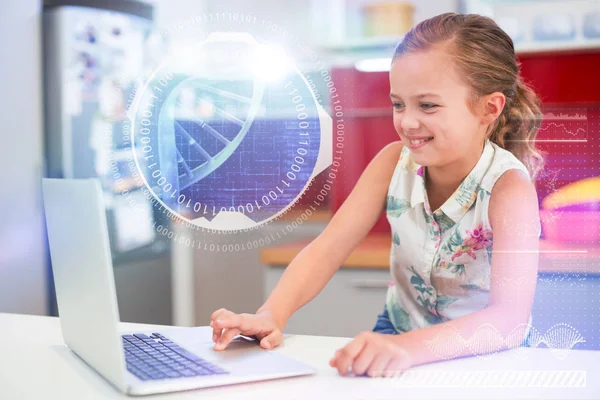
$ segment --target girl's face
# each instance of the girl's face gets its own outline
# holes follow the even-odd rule
[[[442,166],[474,154],[480,155],[485,135],[486,127],[481,117],[473,114],[467,104],[471,89],[461,81],[448,55],[442,49],[432,49],[426,51],[402,55],[393,62],[390,73],[391,99],[394,108],[393,115],[394,126],[404,145],[410,147],[416,163],[426,166]]]

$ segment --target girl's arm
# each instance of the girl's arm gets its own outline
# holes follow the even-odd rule
[[[322,289],[358,244],[367,234],[377,221],[385,208],[388,188],[402,149],[402,142],[394,142],[382,149],[367,166],[351,193],[333,217],[325,230],[296,256],[289,265],[266,301],[256,313],[268,312],[281,329],[285,326],[292,314],[316,296]]]
[[[412,366],[455,358],[489,353],[518,346],[523,342],[528,321],[531,312],[536,285],[538,265],[539,227],[538,199],[534,186],[525,175],[515,170],[509,170],[500,177],[494,187],[490,201],[489,216],[493,231],[493,256],[492,260],[489,302],[487,308],[453,320],[398,335],[386,335],[364,332],[337,353],[330,363],[337,368],[342,375],[346,375],[350,366],[355,373],[376,376],[386,373],[393,374]]]

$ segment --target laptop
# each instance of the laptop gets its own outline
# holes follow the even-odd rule
[[[308,365],[282,355],[275,351],[262,349],[257,340],[238,335],[224,351],[213,350],[212,327],[166,327],[156,330],[121,332],[119,328],[119,316],[103,195],[99,182],[94,179],[73,180],[69,179],[43,179],[42,186],[52,265],[61,327],[65,344],[80,358],[121,392],[130,395],[146,395],[313,374],[317,371]]]

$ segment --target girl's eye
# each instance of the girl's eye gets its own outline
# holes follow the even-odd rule
[[[396,109],[400,109],[403,105],[403,104],[398,102],[394,102],[393,104],[393,108]]]
[[[426,110],[432,109],[437,107],[437,105],[436,104],[428,103],[423,103],[422,102],[421,107]]]

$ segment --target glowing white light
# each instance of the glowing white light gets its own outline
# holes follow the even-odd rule
[[[167,58],[169,61],[169,68],[173,70],[178,72],[182,72],[193,71],[197,66],[199,62],[197,53],[192,46],[186,45],[174,45],[171,49],[169,57]]]
[[[359,61],[355,63],[355,68],[360,71],[365,72],[376,72],[389,71],[390,69],[392,58],[375,58],[373,59],[367,59]]]
[[[270,82],[276,82],[283,79],[291,68],[292,63],[289,57],[280,45],[258,45],[255,49],[253,60],[253,74],[259,79]]]

